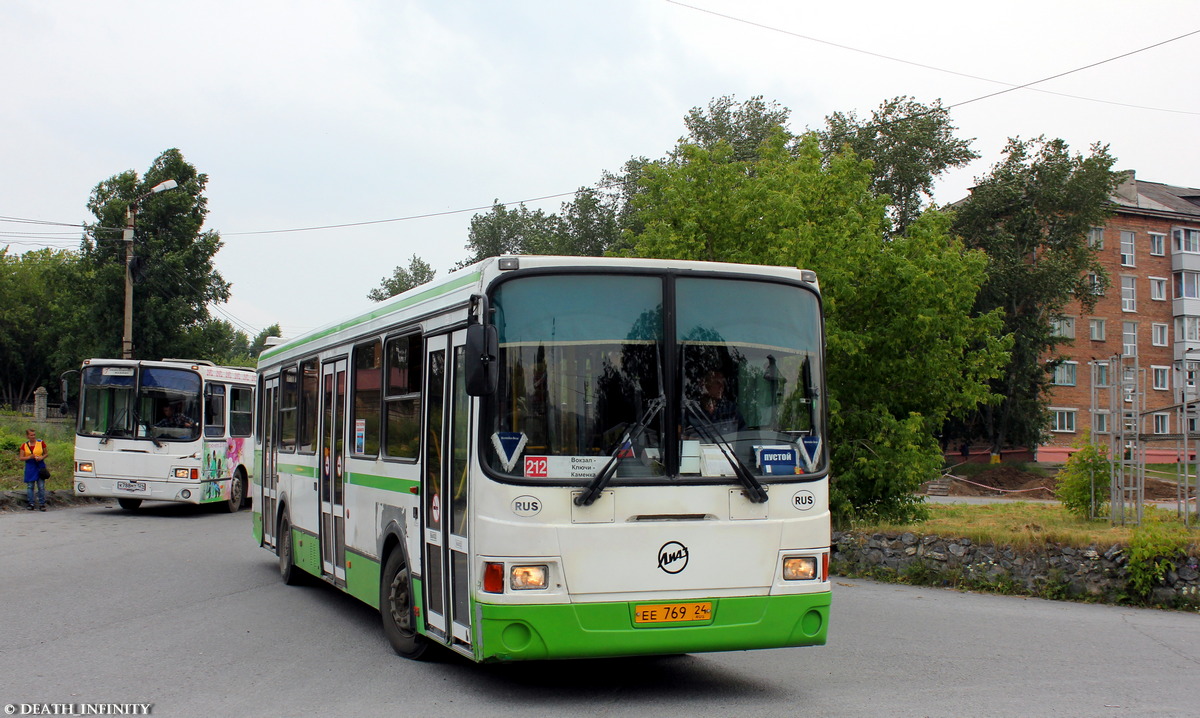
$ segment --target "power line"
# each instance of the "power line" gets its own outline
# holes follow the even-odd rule
[[[971,79],[1008,86],[1007,89],[948,106],[955,107],[1020,89],[1028,89],[1038,92],[1087,101],[1145,110],[1200,116],[1200,112],[1146,106],[1087,97],[1038,88],[1032,86],[1135,54],[1197,34],[1200,29],[1091,64],[1028,83],[1018,85],[1011,83],[887,55],[803,34],[672,0],[665,0],[670,4],[735,22],[817,43],[890,61]]]

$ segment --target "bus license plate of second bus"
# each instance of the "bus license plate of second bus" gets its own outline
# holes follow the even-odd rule
[[[635,605],[635,623],[639,624],[650,623],[664,623],[694,621],[706,621],[712,619],[712,602],[692,602],[689,603]]]
[[[117,481],[116,485],[116,489],[122,491],[134,492],[135,493],[148,491],[148,487],[145,482],[137,481]]]

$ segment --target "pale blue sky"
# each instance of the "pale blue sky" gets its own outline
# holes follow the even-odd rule
[[[1140,3],[1077,0],[992,3],[866,0],[846,3],[767,0],[689,0],[688,5],[746,20],[742,23],[664,0],[461,2],[209,1],[197,3],[10,0],[0,5],[0,66],[5,67],[5,101],[0,104],[0,215],[70,223],[87,222],[86,199],[96,182],[129,168],[142,172],[163,149],[176,147],[209,178],[209,226],[226,237],[217,267],[233,285],[233,299],[217,313],[251,333],[278,321],[292,335],[367,307],[366,292],[416,252],[441,273],[463,256],[470,213],[336,230],[258,235],[244,233],[425,215],[573,191],[635,156],[661,157],[682,133],[685,112],[719,95],[764,96],[791,109],[793,131],[819,126],[830,112],[852,110],[864,117],[884,99],[903,94],[954,105],[1005,87],[949,71],[1021,85],[1200,29],[1200,6],[1191,0]],[[983,158],[939,183],[937,201],[954,201],[996,160],[1008,135],[1062,137],[1080,152],[1099,139],[1141,179],[1200,187],[1198,64],[1200,34],[1037,86],[1086,99],[1019,90],[952,109],[952,118]],[[39,241],[10,234],[55,229],[0,221],[0,242],[20,253]],[[841,45],[944,70],[908,64],[834,46]],[[557,212],[561,198],[529,205]]]

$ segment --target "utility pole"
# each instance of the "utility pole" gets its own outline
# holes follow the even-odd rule
[[[179,184],[174,180],[166,180],[132,201],[126,208],[126,223],[123,233],[123,240],[125,247],[125,287],[124,320],[122,347],[122,359],[133,359],[132,323],[133,319],[133,291],[132,268],[134,228],[138,204],[147,197],[163,191],[176,188]]]

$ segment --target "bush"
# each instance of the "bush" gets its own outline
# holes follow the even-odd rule
[[[1185,551],[1190,538],[1185,529],[1148,522],[1135,530],[1128,547],[1128,557],[1129,587],[1135,596],[1142,599],[1149,598],[1154,588],[1161,585],[1168,571],[1173,571],[1176,567],[1174,560]]]
[[[1055,492],[1057,498],[1071,514],[1084,519],[1104,514],[1108,500],[1112,465],[1107,454],[1107,448],[1091,444],[1089,432],[1085,432],[1072,444],[1077,450],[1071,455],[1058,475],[1058,483]]]

